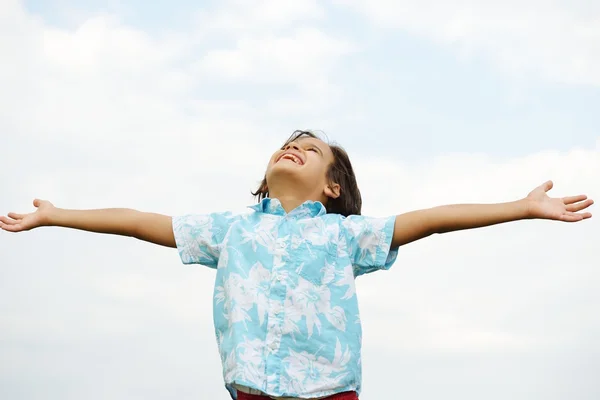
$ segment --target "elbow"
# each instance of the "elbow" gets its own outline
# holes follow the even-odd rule
[[[131,216],[129,223],[125,224],[125,235],[138,239],[142,239],[144,234],[144,230],[145,222],[144,224],[145,217],[145,213],[138,211],[134,210],[130,210]]]

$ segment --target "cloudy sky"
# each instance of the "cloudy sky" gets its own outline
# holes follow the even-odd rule
[[[319,129],[348,149],[355,165],[367,215],[382,216],[446,203],[507,201],[520,198],[548,178],[555,181],[554,196],[584,193],[600,200],[600,3],[594,1],[484,0],[441,1],[333,0],[178,1],[0,0],[0,212],[30,211],[33,197],[48,199],[63,208],[128,207],[172,215],[243,209],[254,201],[249,194],[261,178],[269,156],[294,129]],[[599,218],[575,224],[530,221],[434,237],[404,247],[393,269],[359,278],[358,289],[364,327],[364,399],[558,400],[599,398],[600,344],[600,258],[598,252]],[[50,228],[19,234],[0,233],[0,399],[227,399],[212,326],[212,269],[181,264],[175,251],[128,239]]]

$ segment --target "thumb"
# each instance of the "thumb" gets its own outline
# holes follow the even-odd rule
[[[553,183],[550,179],[549,181],[546,181],[542,186],[543,190],[546,192],[547,192],[553,188]]]
[[[36,206],[36,208],[40,206],[42,202],[42,200],[35,198],[37,199],[34,199],[33,204],[35,208]]]

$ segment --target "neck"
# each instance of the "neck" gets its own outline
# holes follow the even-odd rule
[[[269,195],[270,198],[279,200],[282,206],[286,213],[290,212],[301,205],[307,201],[321,201],[324,205],[323,199],[304,196],[300,196],[293,194],[284,194],[275,192],[275,193],[270,192]]]

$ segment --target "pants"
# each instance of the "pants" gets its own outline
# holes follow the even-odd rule
[[[358,396],[357,396],[356,392],[343,392],[345,393],[334,394],[336,395],[329,396],[321,400],[358,400]],[[238,400],[272,400],[269,396],[254,395],[248,394],[238,391]]]

